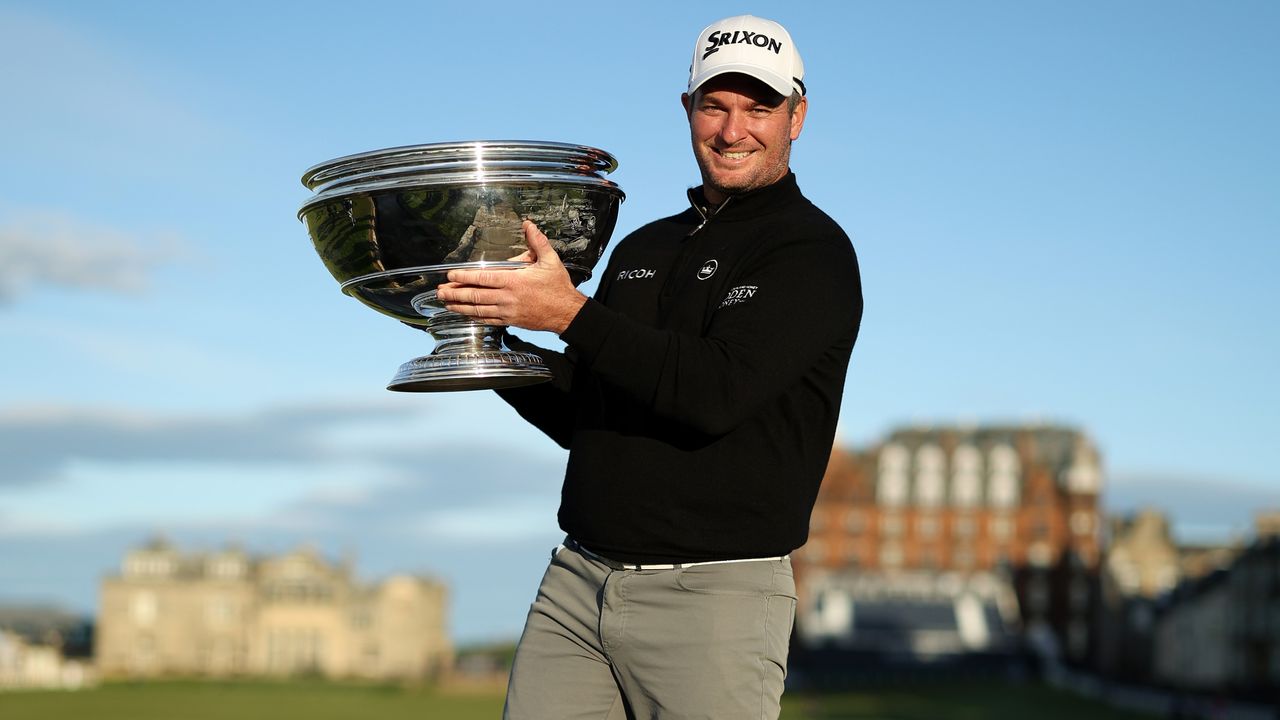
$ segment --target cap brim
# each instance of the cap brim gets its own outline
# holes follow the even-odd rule
[[[708,81],[723,74],[736,73],[746,75],[764,83],[779,94],[786,97],[799,90],[791,79],[768,71],[756,65],[744,63],[728,63],[720,65],[706,72],[691,79],[688,90],[691,94]]]

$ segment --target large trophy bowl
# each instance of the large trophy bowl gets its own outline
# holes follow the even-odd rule
[[[311,167],[301,179],[315,194],[298,211],[323,262],[345,293],[379,312],[428,331],[437,343],[431,353],[403,364],[387,387],[396,391],[446,391],[514,387],[549,380],[552,374],[537,355],[504,349],[505,329],[447,311],[436,297],[436,289],[455,268],[518,269],[527,264],[516,259],[528,249],[522,230],[523,219],[532,220],[551,242],[576,285],[589,278],[614,228],[623,192],[603,175],[617,168],[615,157],[596,148],[558,143],[525,141],[483,141],[406,146],[342,157]]]

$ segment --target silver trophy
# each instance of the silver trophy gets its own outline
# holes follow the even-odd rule
[[[298,210],[320,257],[344,292],[378,311],[409,324],[425,328],[437,342],[431,354],[404,363],[387,387],[397,391],[444,391],[514,387],[549,380],[552,374],[537,355],[503,349],[504,328],[446,311],[436,297],[436,286],[446,282],[448,271],[458,268],[517,269],[527,264],[516,259],[527,250],[521,221],[531,219],[551,242],[576,285],[589,278],[613,230],[624,193],[603,175],[617,168],[615,157],[596,148],[559,143],[522,141],[483,141],[406,146],[342,157],[311,167],[301,181],[316,194]]]

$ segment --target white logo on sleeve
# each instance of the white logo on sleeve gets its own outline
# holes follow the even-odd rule
[[[732,288],[719,306],[719,308],[723,308],[745,302],[753,298],[759,289],[758,286],[750,285],[744,285]]]
[[[617,276],[618,280],[650,279],[654,278],[656,273],[653,269],[639,268],[640,269],[624,270],[620,271]]]
[[[700,280],[706,280],[713,276],[718,268],[718,261],[715,259],[710,259],[703,263],[699,269],[696,277]]]

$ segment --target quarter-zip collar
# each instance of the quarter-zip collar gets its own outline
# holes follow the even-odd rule
[[[802,197],[798,185],[795,174],[789,171],[785,176],[773,184],[746,193],[728,196],[719,206],[712,207],[707,203],[702,186],[688,189],[688,197],[691,205],[701,218],[700,229],[714,218],[716,222],[746,220],[769,214],[789,204]]]

